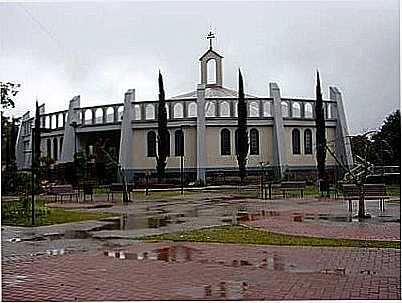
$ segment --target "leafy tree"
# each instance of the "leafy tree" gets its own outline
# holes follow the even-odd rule
[[[239,173],[242,184],[246,175],[246,170],[247,158],[249,146],[247,130],[247,108],[244,95],[243,78],[239,68],[239,80],[238,103],[238,124],[237,131],[238,135],[237,140],[237,158],[239,169]]]
[[[374,160],[375,164],[380,165],[396,165],[400,166],[401,153],[401,140],[400,111],[396,110],[386,118],[379,132],[373,135],[372,140],[374,141],[375,147],[376,159]]]
[[[326,149],[326,141],[325,124],[325,120],[322,96],[320,82],[319,73],[317,70],[316,98],[315,107],[316,138],[316,147],[317,151],[316,153],[318,176],[319,179],[325,179],[325,171]]]
[[[19,91],[20,84],[15,84],[10,82],[4,83],[5,82],[0,82],[0,93],[1,105],[3,109],[6,109],[10,107],[14,108],[15,107],[15,103],[14,98],[17,94]]]
[[[167,162],[166,161],[168,154],[169,148],[168,144],[169,142],[168,138],[169,134],[167,128],[167,115],[165,103],[165,95],[163,83],[163,79],[159,70],[158,85],[159,83],[159,92],[158,115],[158,153],[156,157],[157,165],[156,170],[157,168],[158,181],[161,182],[165,175],[165,170]]]

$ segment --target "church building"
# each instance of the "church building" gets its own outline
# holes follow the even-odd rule
[[[157,136],[157,112],[158,100],[136,100],[135,89],[127,89],[123,102],[89,107],[81,107],[80,96],[74,97],[70,102],[68,109],[46,114],[44,103],[40,108],[41,127],[45,129],[41,134],[41,150],[42,156],[53,159],[56,165],[73,161],[75,152],[82,150],[90,158],[95,153],[99,139],[103,140],[105,149],[112,155],[123,169],[129,181],[133,181],[147,172],[156,172]],[[237,90],[224,87],[223,66],[223,56],[213,49],[211,42],[209,49],[200,58],[200,83],[196,84],[193,91],[175,96],[166,100],[166,105],[170,138],[170,154],[167,160],[166,173],[178,175],[181,163],[180,150],[180,138],[184,137],[183,168],[188,179],[205,181],[206,177],[216,174],[238,175],[236,152],[237,107],[238,97]],[[247,103],[248,119],[249,152],[247,164],[248,174],[256,174],[260,171],[262,163],[280,179],[288,174],[305,176],[306,174],[315,175],[316,166],[315,123],[314,114],[315,98],[283,98],[279,87],[275,82],[266,87],[267,96],[257,97],[246,92],[245,98]],[[348,134],[348,130],[341,93],[336,87],[329,87],[330,99],[323,101],[326,121],[326,137],[331,150],[346,166],[351,167],[353,163]],[[29,169],[31,165],[32,128],[34,124],[34,119],[28,111],[23,117],[18,136],[16,154],[18,169]],[[327,167],[331,172],[340,172],[335,159],[327,153]],[[214,81],[210,82],[210,72],[214,72]]]

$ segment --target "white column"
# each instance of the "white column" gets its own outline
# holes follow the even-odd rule
[[[124,106],[123,117],[121,124],[120,146],[119,153],[119,163],[122,169],[126,170],[132,167],[132,158],[134,149],[133,148],[133,135],[132,122],[134,119],[134,109],[132,104],[135,100],[135,89],[129,89],[125,94],[124,102]]]
[[[336,110],[337,108],[336,117],[337,120],[336,125],[336,154],[340,161],[346,166],[350,169],[353,167],[353,160],[350,142],[348,124],[347,126],[347,121],[345,113],[342,99],[342,95],[336,87],[330,87],[330,99],[336,102]]]
[[[206,134],[205,115],[205,84],[198,84],[197,89],[197,180],[205,184],[206,178],[205,180],[206,160],[206,151],[205,149],[206,145],[205,138]]]
[[[64,136],[61,156],[59,160],[63,163],[75,161],[74,160],[75,144],[76,140],[75,136],[76,136],[74,128],[71,125],[72,122],[76,122],[79,123],[80,100],[80,96],[75,96],[70,102],[68,111],[68,115],[67,120],[65,124],[64,131]],[[51,154],[53,152],[53,140],[52,142]],[[77,150],[78,152],[78,145]]]
[[[286,168],[287,164],[287,160],[285,150],[285,142],[284,138],[285,134],[282,113],[281,106],[281,102],[280,89],[276,83],[269,83],[270,93],[270,97],[273,98],[273,116],[274,120],[273,137],[273,165],[279,174],[279,178],[283,178]]]

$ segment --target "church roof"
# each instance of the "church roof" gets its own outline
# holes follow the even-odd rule
[[[205,98],[238,98],[238,92],[234,90],[226,88],[219,86],[210,86],[212,87],[207,87],[205,90]],[[197,97],[197,92],[196,90],[191,92],[175,96],[170,99],[196,99]],[[246,99],[247,98],[257,98],[256,96],[248,95],[250,94],[245,94]]]
[[[223,56],[218,53],[211,48],[209,49],[201,56],[199,60],[201,61],[207,54],[211,53],[216,54],[214,55],[221,57],[219,58],[223,58]]]

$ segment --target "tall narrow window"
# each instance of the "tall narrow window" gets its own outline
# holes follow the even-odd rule
[[[249,117],[259,117],[259,104],[257,102],[253,101],[249,103]]]
[[[285,117],[289,117],[289,107],[287,102],[283,101],[281,102],[281,106],[282,116]]]
[[[63,143],[63,137],[61,137],[60,140],[60,144],[59,148],[60,152],[60,158],[61,158]]]
[[[304,133],[304,153],[307,154],[312,154],[312,133],[310,129],[306,129]]]
[[[197,117],[197,104],[194,102],[193,102],[188,105],[188,117]]]
[[[53,158],[56,162],[58,159],[58,142],[57,138],[54,138],[53,141]]]
[[[173,114],[174,118],[183,118],[183,105],[181,103],[177,103],[174,105]]]
[[[147,156],[150,157],[155,157],[156,155],[156,133],[153,131],[151,131],[147,133]]]
[[[259,155],[259,133],[257,129],[251,129],[250,134],[250,155]]]
[[[296,102],[293,102],[292,105],[292,117],[299,118],[301,117],[301,108],[300,103]]]
[[[263,107],[264,117],[270,117],[272,116],[271,111],[271,102],[269,101],[265,101]]]
[[[184,134],[182,130],[176,130],[175,133],[175,156],[184,156]]]
[[[220,116],[223,117],[230,117],[230,106],[228,102],[226,101],[224,101],[220,103]]]
[[[51,158],[51,140],[49,139],[47,139],[47,157]]]
[[[310,103],[305,103],[304,108],[304,117],[307,118],[313,118],[313,111],[312,104]]]
[[[231,153],[230,133],[231,132],[227,129],[223,129],[221,132],[221,155],[230,155]]]
[[[293,129],[292,134],[292,144],[293,154],[300,154],[300,131],[297,129]]]

